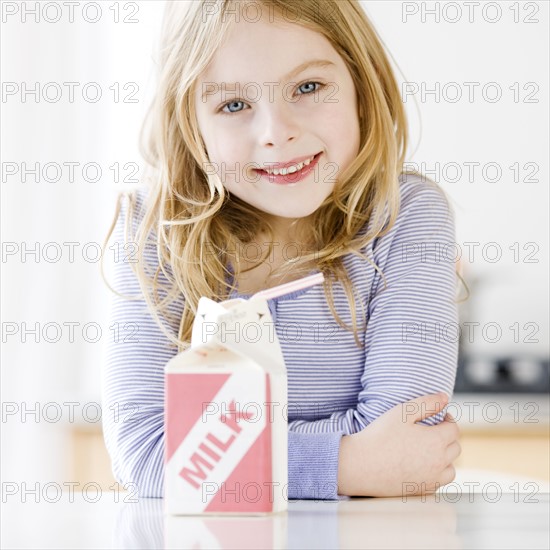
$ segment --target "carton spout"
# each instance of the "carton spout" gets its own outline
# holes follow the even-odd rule
[[[191,348],[195,348],[201,346],[205,346],[211,349],[216,349],[220,347],[217,336],[218,330],[217,319],[231,308],[226,306],[231,302],[235,302],[239,299],[218,303],[206,297],[201,297],[198,304],[197,314],[195,318],[192,330]]]

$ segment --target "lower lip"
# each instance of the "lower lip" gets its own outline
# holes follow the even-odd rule
[[[309,165],[305,166],[299,171],[285,175],[280,175],[268,174],[267,172],[260,170],[256,170],[256,173],[269,182],[280,185],[289,185],[296,184],[306,178],[313,170],[317,164],[322,153],[317,154]]]

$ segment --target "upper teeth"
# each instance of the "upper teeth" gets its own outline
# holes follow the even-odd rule
[[[300,170],[305,166],[309,165],[312,161],[316,155],[313,155],[312,157],[295,165],[290,166],[285,168],[275,169],[264,169],[268,174],[279,175],[286,175],[290,173],[294,173]]]

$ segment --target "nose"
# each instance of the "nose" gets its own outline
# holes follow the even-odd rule
[[[283,99],[279,98],[272,101],[266,101],[262,116],[259,118],[260,128],[259,135],[260,142],[263,147],[278,148],[284,147],[287,143],[297,139],[300,131],[296,114],[292,109],[292,105]]]

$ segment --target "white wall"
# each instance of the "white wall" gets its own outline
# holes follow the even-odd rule
[[[62,479],[67,466],[65,421],[49,422],[43,417],[56,418],[56,402],[66,414],[71,409],[63,403],[74,402],[75,421],[94,420],[96,413],[93,403],[100,401],[100,364],[102,348],[110,334],[106,317],[110,294],[100,276],[95,243],[102,244],[114,212],[116,192],[129,185],[114,182],[113,164],[120,163],[122,176],[130,174],[121,167],[127,162],[140,163],[136,137],[151,94],[153,39],[161,19],[163,2],[139,2],[134,24],[121,22],[132,15],[132,2],[120,2],[120,23],[114,23],[113,2],[101,2],[101,17],[97,23],[88,23],[76,7],[72,24],[66,10],[58,23],[48,23],[45,18],[56,19],[53,7],[37,22],[32,14],[22,21],[22,3],[17,14],[9,15],[4,4],[2,35],[2,74],[5,87],[13,81],[19,93],[2,97],[2,161],[4,165],[2,188],[2,239],[6,253],[16,248],[17,254],[7,255],[2,266],[2,320],[4,324],[2,350],[2,398],[6,412],[40,403],[39,423],[33,415],[9,414],[3,423],[3,480],[56,481]],[[62,177],[57,183],[53,166],[37,184],[31,174],[23,184],[20,173],[11,176],[7,173],[15,162],[20,171],[22,162],[33,168],[38,161],[41,171],[47,163],[76,162],[74,181],[70,182],[68,168],[63,168]],[[41,95],[36,103],[33,95],[20,96],[22,81],[30,88],[36,83],[57,83],[63,92],[60,100],[49,103]],[[57,243],[63,253],[58,260],[50,263],[41,255],[37,263],[31,254],[21,257],[23,242],[30,248],[39,241],[41,253],[56,258],[56,246],[44,247],[45,243]],[[38,321],[41,333],[37,344],[32,333],[22,340],[21,323],[33,328]],[[94,162],[101,167],[102,177],[94,183],[95,172],[82,173],[85,164]],[[89,98],[94,98],[94,89],[101,88],[102,98],[94,103],[84,100],[81,91],[88,82]],[[90,322],[100,327],[101,337],[94,343],[89,342],[98,336],[92,325],[83,337],[82,327]],[[67,82],[76,82],[74,102],[70,103]],[[77,323],[71,343],[67,322]],[[56,98],[55,86],[45,87],[51,99]],[[115,103],[113,85],[120,87],[119,101]],[[15,325],[19,332],[13,336],[4,333]],[[56,338],[56,326],[61,328],[59,342],[46,342]],[[74,262],[69,255],[69,243],[74,242]],[[97,18],[93,8],[84,15],[90,19]],[[137,99],[138,103],[125,103],[123,98]],[[44,410],[45,403],[55,404]]]
[[[76,402],[77,417],[82,419],[82,405],[99,400],[99,371],[102,346],[110,334],[104,317],[110,296],[99,275],[99,264],[85,261],[82,254],[84,243],[102,243],[113,212],[115,195],[122,185],[113,183],[112,163],[140,162],[136,137],[151,91],[151,55],[162,12],[163,2],[138,2],[137,23],[114,23],[110,3],[102,3],[102,18],[95,24],[85,22],[77,8],[74,23],[68,23],[66,11],[59,23],[35,22],[32,14],[24,24],[20,14],[9,15],[3,5],[6,21],[2,26],[2,76],[5,83],[80,82],[74,102],[69,104],[66,86],[60,102],[35,101],[31,94],[22,103],[20,94],[2,97],[2,163],[80,162],[73,184],[65,176],[57,184],[5,175],[9,165],[4,164],[1,198],[2,241],[20,247],[22,243],[77,242],[75,261],[70,264],[66,246],[60,262],[34,261],[32,254],[22,263],[20,253],[6,257],[2,265],[2,401],[16,405]],[[479,276],[483,284],[472,303],[473,317],[480,322],[497,321],[504,329],[498,353],[548,355],[548,3],[528,2],[536,7],[538,23],[522,22],[530,13],[521,2],[520,21],[515,24],[510,2],[496,2],[503,12],[499,21],[490,23],[496,12],[483,13],[478,5],[471,23],[462,1],[463,18],[455,23],[446,22],[455,12],[443,12],[439,24],[429,14],[423,23],[420,9],[435,7],[435,2],[363,2],[382,37],[405,75],[402,80],[433,88],[434,84],[479,82],[472,104],[466,99],[453,103],[428,96],[426,103],[416,94],[423,130],[422,140],[410,160],[432,169],[436,164],[457,163],[466,171],[465,162],[498,163],[502,170],[500,182],[484,182],[479,165],[471,182],[465,173],[457,183],[439,180],[453,201],[457,212],[457,240],[466,255],[465,242],[480,242],[473,261],[465,265],[468,282]],[[64,422],[35,422],[31,414],[23,424],[19,414],[2,419],[3,480],[62,481],[66,465],[66,435]],[[78,322],[74,343],[69,342],[66,326],[58,343],[35,342],[32,333],[24,344],[20,334],[6,335],[8,328],[52,322],[62,327],[68,321]],[[539,344],[514,343],[510,324],[537,323]],[[109,87],[118,82],[124,98],[124,83],[137,82],[139,103],[115,103]],[[537,182],[514,182],[509,166],[517,162],[521,166],[520,179],[526,178],[525,162],[538,165]],[[100,164],[104,175],[96,184],[84,181],[79,168],[90,161]],[[98,82],[104,95],[96,104],[82,100],[81,90],[87,82]],[[479,249],[491,241],[502,247],[503,258],[494,264],[484,259]],[[103,337],[96,343],[86,343],[80,327],[91,322],[100,324]],[[502,90],[502,99],[491,104],[480,94],[484,84],[495,81]],[[407,101],[414,145],[420,137],[418,112],[411,98]],[[536,82],[538,103],[525,103],[524,83]],[[525,263],[524,243],[537,243],[536,263]],[[481,353],[494,353],[495,346],[477,338],[474,347]],[[131,2],[120,2],[120,17],[131,17]],[[518,81],[522,100],[516,103],[509,87]],[[520,262],[516,263],[509,246],[519,242]]]
[[[403,73],[402,82],[408,82],[406,99],[411,125],[412,142],[411,153],[421,137],[419,148],[408,158],[430,174],[439,164],[438,181],[453,200],[457,216],[457,237],[469,285],[480,279],[471,304],[469,320],[484,325],[495,321],[502,329],[502,338],[496,345],[489,341],[497,334],[491,331],[485,339],[478,330],[469,353],[548,356],[549,345],[548,306],[548,207],[549,203],[548,168],[548,92],[549,70],[547,2],[520,2],[515,11],[513,2],[473,2],[468,9],[468,2],[368,2],[362,2]],[[514,332],[508,327],[520,323],[519,342],[514,342]],[[524,328],[525,323],[536,323],[539,331],[529,339],[533,326]],[[518,182],[514,182],[514,171],[509,168],[519,162]],[[437,89],[441,90],[438,95],[420,92]],[[516,97],[510,87],[519,84]],[[493,101],[498,91],[502,92],[501,100]],[[503,257],[494,262],[500,249]],[[524,103],[529,98],[538,103]],[[458,90],[463,96],[456,101]],[[422,136],[417,107],[420,111]]]

